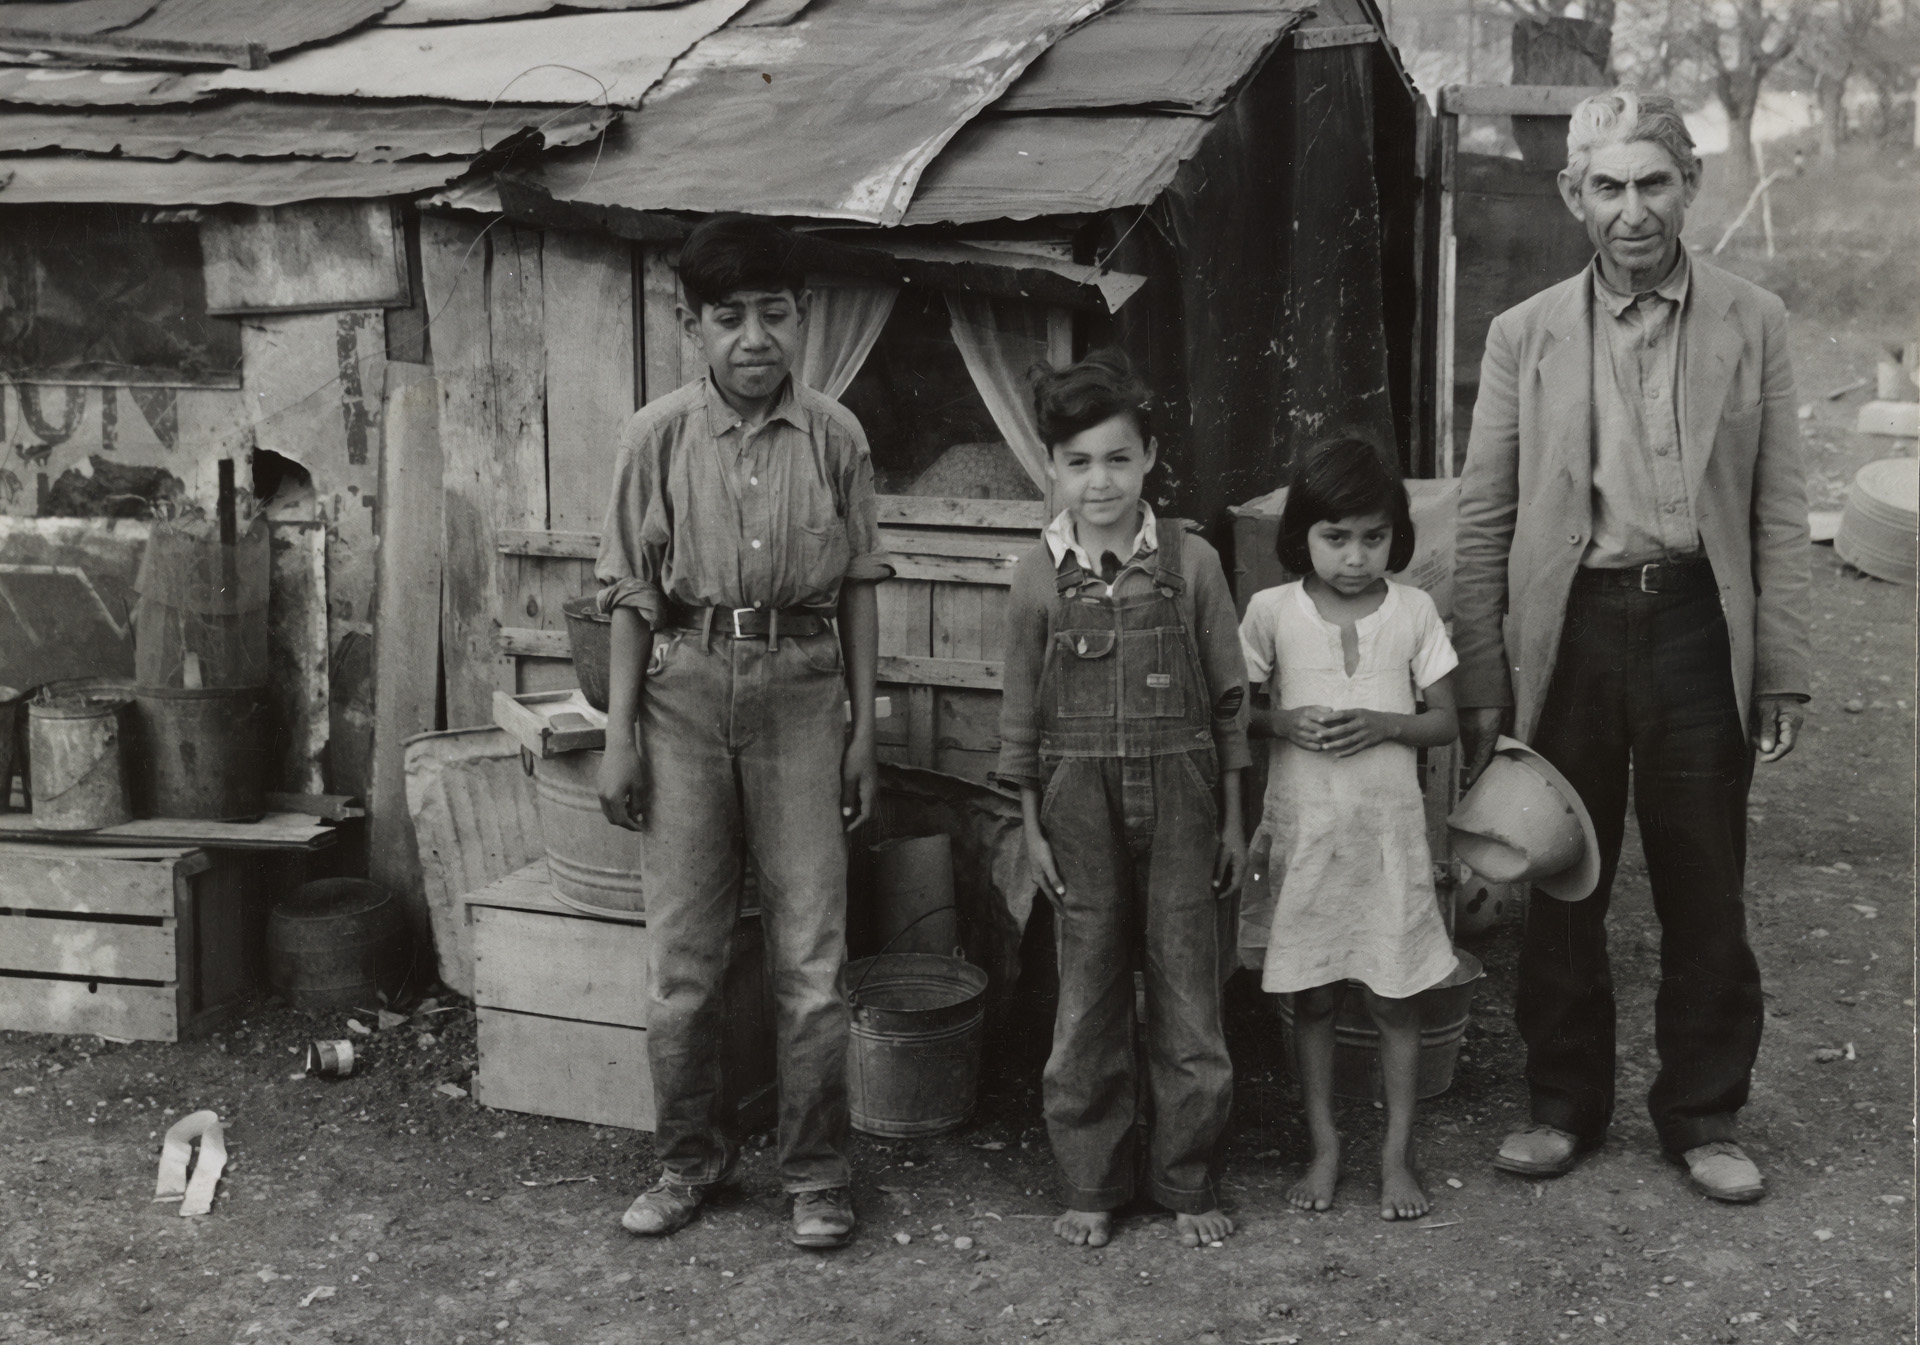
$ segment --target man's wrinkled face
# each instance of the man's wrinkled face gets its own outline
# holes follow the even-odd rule
[[[1690,183],[1667,150],[1652,141],[1637,140],[1603,146],[1591,151],[1583,179],[1576,184],[1564,169],[1558,180],[1565,204],[1583,224],[1595,249],[1610,266],[1609,280],[1616,283],[1621,275],[1640,285],[1658,282],[1674,262],[1687,210],[1697,190],[1697,180]]]

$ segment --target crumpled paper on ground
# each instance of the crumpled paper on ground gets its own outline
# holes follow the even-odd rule
[[[219,1178],[227,1160],[223,1126],[216,1113],[210,1110],[201,1110],[185,1116],[169,1129],[163,1142],[154,1197],[155,1203],[181,1200],[180,1213],[184,1218],[209,1213]],[[199,1144],[199,1158],[189,1179],[188,1171],[192,1143],[197,1140]]]

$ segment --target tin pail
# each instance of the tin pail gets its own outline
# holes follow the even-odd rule
[[[987,973],[959,958],[917,954],[884,954],[848,962],[839,975],[839,989],[851,1008],[852,1021],[847,1073],[852,1127],[865,1133],[888,1137],[915,1137],[942,1133],[963,1125],[973,1114],[979,1071]]]
[[[1470,1013],[1474,985],[1485,973],[1476,956],[1456,949],[1457,966],[1441,983],[1412,997],[1420,1015],[1420,1044],[1416,1067],[1416,1096],[1423,1099],[1440,1095],[1450,1087]],[[1365,1007],[1360,988],[1350,985],[1335,1018],[1334,1093],[1339,1096],[1385,1102],[1379,1051],[1379,1033]],[[1292,995],[1277,996],[1289,1062],[1294,1060]]]
[[[604,917],[643,922],[645,907],[640,874],[643,838],[640,833],[608,823],[600,807],[597,782],[603,751],[582,750],[533,761],[536,806],[547,849],[550,882],[556,896],[565,904]]]
[[[29,704],[29,753],[35,826],[44,830],[89,831],[125,823],[133,817],[123,752],[132,697],[124,692],[102,688],[42,698]]]
[[[265,687],[176,688],[141,686],[136,689],[135,801],[142,815],[163,818],[234,820],[254,817],[263,812],[272,738],[269,728]]]

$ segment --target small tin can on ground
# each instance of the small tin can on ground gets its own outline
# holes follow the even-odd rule
[[[306,1059],[306,1070],[309,1075],[324,1078],[345,1078],[352,1075],[355,1065],[355,1052],[351,1040],[315,1040],[310,1042]]]

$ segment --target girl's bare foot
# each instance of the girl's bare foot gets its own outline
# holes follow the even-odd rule
[[[1391,1220],[1416,1219],[1425,1216],[1430,1210],[1429,1201],[1414,1171],[1403,1159],[1383,1156],[1380,1211],[1382,1219]]]
[[[1176,1227],[1184,1246],[1195,1247],[1220,1241],[1234,1233],[1235,1227],[1231,1219],[1217,1208],[1200,1214],[1176,1213]]]
[[[1339,1154],[1337,1148],[1330,1147],[1316,1153],[1302,1178],[1288,1191],[1287,1198],[1290,1204],[1299,1209],[1312,1212],[1323,1212],[1331,1209],[1339,1175]]]
[[[1057,1236],[1070,1245],[1096,1247],[1106,1246],[1110,1237],[1110,1213],[1103,1211],[1080,1211],[1068,1210],[1054,1221],[1053,1230]]]

